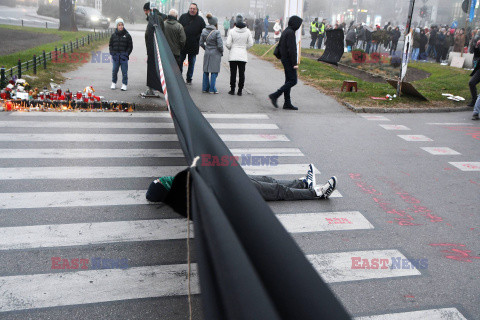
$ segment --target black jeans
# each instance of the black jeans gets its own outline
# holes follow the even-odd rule
[[[245,74],[246,62],[240,61],[231,61],[229,62],[230,66],[230,85],[232,89],[234,89],[236,85],[236,81],[237,69],[238,67],[239,77],[238,87],[241,91],[243,89],[245,80]]]
[[[266,201],[291,200],[306,200],[317,199],[316,194],[313,190],[309,189],[305,186],[304,182],[300,180],[276,180],[273,178],[266,176],[249,176],[250,179],[262,196]]]
[[[477,70],[473,75],[470,80],[469,83],[470,90],[472,98],[472,102],[471,103],[472,105],[476,102],[477,98],[477,90],[476,86],[480,81],[480,70]],[[478,63],[480,63],[479,61]]]
[[[311,48],[315,48],[316,40],[317,42],[318,33],[316,32],[312,32],[310,33],[311,35],[311,41],[310,46]]]
[[[293,68],[293,67],[290,61],[286,60],[282,60],[282,63],[284,67],[285,77],[285,84],[274,93],[274,96],[277,98],[281,96],[283,93],[285,101],[285,104],[291,104],[291,98],[290,96],[291,88],[297,84],[297,70]]]

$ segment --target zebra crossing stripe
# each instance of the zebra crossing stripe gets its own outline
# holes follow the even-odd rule
[[[446,147],[421,147],[423,150],[433,155],[461,155],[460,153],[450,148]]]
[[[171,122],[78,122],[56,121],[41,122],[35,121],[0,121],[0,128],[76,128],[89,129],[93,128],[102,129],[173,129],[175,125]],[[211,123],[212,127],[217,130],[225,130],[229,129],[236,130],[274,130],[279,129],[276,124],[266,123],[227,123],[216,122]]]
[[[0,228],[0,250],[17,250],[38,248],[95,245],[99,244],[144,241],[155,241],[181,239],[187,239],[187,226],[186,219],[157,219],[153,220],[121,221],[90,223],[62,224],[10,227]],[[358,210],[351,212],[329,212],[286,214],[277,214],[276,216],[286,229],[291,233],[317,232],[339,230],[374,229]]]
[[[471,123],[425,123],[428,125],[433,125],[450,126],[473,126],[473,124]]]
[[[462,171],[480,171],[480,162],[448,162],[453,166],[454,166]]]
[[[125,269],[106,269],[56,273],[0,277],[0,312],[84,304],[156,297],[177,296],[188,294],[187,264],[179,264],[177,265],[169,265],[136,267]],[[200,294],[196,264],[191,264],[191,294]]]
[[[369,316],[355,317],[354,320],[468,320],[455,308],[443,308],[439,309],[422,310],[407,312],[385,314],[379,315]]]
[[[432,139],[427,137],[423,135],[399,135],[397,136],[407,141],[412,142],[412,141],[415,142],[415,141],[420,142],[429,142],[433,141]]]
[[[0,277],[0,312],[84,304],[144,298],[187,295],[187,289],[186,264],[155,266],[135,267],[122,270],[118,269],[89,270],[82,271]],[[362,251],[308,255],[307,257],[320,275],[327,283],[358,280],[420,275],[419,271],[415,269],[352,269],[351,257],[380,258],[404,257],[398,250],[379,250],[377,251]],[[200,294],[196,264],[192,264],[192,294]],[[102,294],[97,294],[101,290]]]
[[[372,115],[361,115],[364,119],[372,121],[390,121],[389,119],[384,116]]]
[[[381,127],[387,130],[409,130],[411,129],[403,125],[392,125],[380,124]]]
[[[397,268],[391,269],[392,263],[392,258],[406,259],[406,257],[397,250],[373,250],[371,251],[357,251],[307,255],[307,257],[326,282],[330,283],[350,281],[357,281],[371,279],[422,275],[417,269],[407,269]],[[362,265],[364,259],[369,261],[369,266],[375,258],[378,262],[384,259],[388,260],[388,268],[382,269],[381,266],[377,269],[372,269],[354,268],[356,259],[360,259],[359,264]]]
[[[135,112],[131,113],[119,112],[14,112],[8,115],[10,116],[17,117],[71,117],[90,118],[88,117],[97,118],[164,118],[171,119],[169,112]],[[206,119],[237,119],[260,120],[265,120],[270,118],[267,114],[257,113],[202,113]]]
[[[182,149],[0,149],[0,159],[19,159],[64,158],[68,159],[83,158],[139,158],[158,157],[163,158],[180,157],[184,157]],[[241,162],[242,155],[263,156],[294,157],[302,157],[305,155],[297,148],[231,148],[232,155],[238,156]]]
[[[16,133],[0,135],[0,141],[14,142],[19,141],[41,142],[50,141],[63,142],[67,141],[76,142],[114,142],[137,142],[160,141],[178,141],[177,134],[32,134],[24,133],[20,134]],[[265,142],[290,141],[285,135],[281,134],[218,134],[223,141],[230,142]]]
[[[185,166],[132,166],[126,167],[122,166],[114,167],[100,167],[79,166],[75,167],[18,167],[0,168],[0,180],[50,179],[96,179],[119,178],[151,178],[169,175],[173,176],[177,173],[185,169]],[[279,164],[275,166],[243,166],[244,171],[250,175],[301,175],[305,174],[309,164]]]

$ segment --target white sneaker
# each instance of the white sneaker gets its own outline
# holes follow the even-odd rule
[[[127,85],[123,84],[122,85],[121,90],[124,91],[128,90],[127,89]]]
[[[113,90],[117,89],[116,88],[116,83],[113,83],[112,81],[111,88]]]
[[[315,168],[313,164],[309,164],[309,170],[307,171],[306,180],[307,184],[309,189],[313,189],[316,185],[315,172]]]
[[[336,189],[337,180],[338,179],[334,176],[327,181],[327,183],[322,186],[318,185],[313,188],[315,192],[317,197],[321,199],[328,199],[335,189]]]

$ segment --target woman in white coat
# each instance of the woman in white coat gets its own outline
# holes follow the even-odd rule
[[[274,32],[274,37],[275,43],[279,42],[281,35],[282,27],[281,29],[280,21],[281,20],[277,19],[273,28]]]
[[[252,35],[249,29],[247,28],[242,15],[238,14],[236,17],[235,26],[228,34],[226,43],[226,47],[230,50],[229,54],[230,74],[230,83],[231,89],[228,93],[231,95],[235,95],[236,80],[237,68],[239,72],[238,95],[241,96],[245,80],[245,67],[248,60],[247,51],[254,43]]]

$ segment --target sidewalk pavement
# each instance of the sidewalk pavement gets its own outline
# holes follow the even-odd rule
[[[300,81],[292,90],[292,103],[300,109],[298,111],[282,110],[283,96],[279,100],[280,109],[276,109],[271,105],[268,95],[284,84],[284,71],[276,68],[270,63],[262,60],[250,54],[246,69],[246,80],[243,96],[232,96],[227,93],[230,89],[229,81],[230,76],[228,58],[228,49],[225,48],[221,70],[217,79],[217,88],[220,94],[215,95],[202,93],[203,61],[203,49],[200,48],[200,53],[197,57],[192,85],[187,87],[194,101],[199,109],[205,112],[234,113],[279,112],[286,113],[317,113],[350,112],[335,100],[323,94],[316,89]],[[129,31],[132,36],[134,48],[129,60],[128,83],[128,90],[124,92],[119,89],[121,85],[121,71],[118,75],[117,90],[110,90],[112,65],[109,59],[105,63],[91,62],[87,63],[76,70],[65,74],[68,78],[61,87],[75,92],[87,86],[92,85],[96,91],[97,95],[103,96],[108,100],[126,101],[137,105],[137,110],[166,110],[166,104],[163,99],[153,98],[142,98],[138,95],[146,90],[146,62],[147,58],[143,31]],[[99,50],[108,57],[108,46],[104,46]],[[132,26],[126,25],[127,31]],[[135,25],[135,29],[138,30],[139,25]],[[184,78],[186,73],[186,68],[184,68]],[[299,73],[302,69],[300,64]]]

